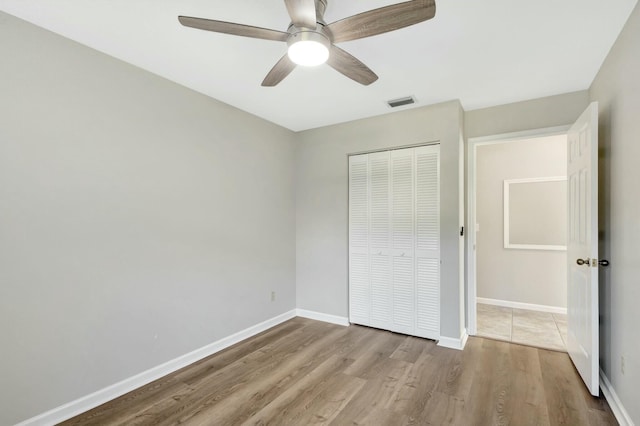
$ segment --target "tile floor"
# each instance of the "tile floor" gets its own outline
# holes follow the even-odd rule
[[[504,307],[477,303],[477,335],[484,337],[548,349],[566,351],[565,347],[567,328],[567,322],[566,315]]]

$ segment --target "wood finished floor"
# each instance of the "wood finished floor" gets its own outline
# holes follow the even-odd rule
[[[617,425],[605,398],[594,398],[589,395],[572,365],[567,354],[481,338],[470,338],[464,352],[439,347],[432,341],[359,326],[344,327],[300,318],[296,318],[63,423],[67,425],[304,425],[308,424],[363,425]]]

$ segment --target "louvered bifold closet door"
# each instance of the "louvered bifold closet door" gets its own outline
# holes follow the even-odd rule
[[[349,290],[350,322],[433,339],[440,339],[440,190],[439,145],[351,156],[349,160]]]
[[[415,241],[414,194],[414,149],[409,149],[391,151],[391,221],[392,297],[393,308],[392,331],[409,334],[413,334],[415,330],[415,284],[414,271],[415,267],[414,248]]]
[[[371,302],[370,298],[369,251],[369,188],[368,155],[349,156],[349,309],[350,322],[369,326],[370,318],[370,308]]]
[[[440,176],[439,145],[421,147],[415,149],[416,187],[416,241],[415,245],[416,265],[416,335],[433,339],[439,339],[440,334]]]
[[[391,283],[390,227],[390,152],[385,152],[369,154],[369,214],[370,262],[371,308],[370,325],[381,328],[390,329],[392,322],[393,297]]]

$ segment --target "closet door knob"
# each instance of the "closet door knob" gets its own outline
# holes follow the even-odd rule
[[[576,261],[577,264],[581,266],[583,265],[590,266],[590,260],[589,258],[585,259],[580,259],[579,257]]]

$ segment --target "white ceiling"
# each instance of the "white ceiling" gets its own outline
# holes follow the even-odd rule
[[[355,55],[380,76],[379,80],[367,88],[355,83],[325,65],[315,68],[299,68],[274,89],[259,86],[268,71],[286,51],[285,43],[231,36],[187,28],[178,24],[177,15],[186,15],[241,23],[286,31],[289,20],[283,0],[0,0],[1,10],[295,131],[303,130],[391,112],[386,100],[412,95],[419,101],[411,108],[456,99],[468,110],[579,90],[587,89],[638,0],[437,0],[436,18],[392,33],[340,44],[342,48]],[[330,0],[325,18],[328,23],[353,14],[399,2],[391,0]]]

